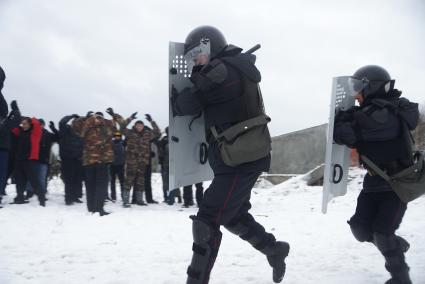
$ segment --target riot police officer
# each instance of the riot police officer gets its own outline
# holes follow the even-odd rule
[[[250,200],[251,191],[257,179],[261,173],[269,170],[270,162],[270,155],[269,151],[261,158],[234,166],[225,163],[219,149],[219,143],[211,131],[214,127],[216,134],[223,133],[233,126],[263,112],[262,100],[257,99],[260,97],[258,85],[261,79],[260,73],[255,66],[255,55],[242,53],[242,49],[232,45],[228,45],[222,33],[216,28],[209,26],[201,26],[190,32],[185,41],[185,59],[188,66],[193,87],[185,89],[180,92],[172,88],[172,102],[174,115],[196,115],[203,111],[209,145],[208,154],[208,159],[214,173],[214,178],[210,186],[206,191],[197,215],[191,217],[193,221],[193,257],[187,272],[188,276],[187,284],[203,284],[207,283],[219,249],[222,235],[220,225],[239,236],[265,255],[273,270],[273,280],[277,283],[282,281],[285,271],[285,259],[289,252],[289,243],[276,241],[275,237],[264,229],[248,211],[251,207]],[[269,135],[268,130],[264,135]]]
[[[347,145],[358,150],[359,154],[370,160],[391,176],[412,164],[411,146],[408,131],[414,129],[418,122],[418,105],[400,97],[402,92],[394,88],[395,82],[384,68],[374,65],[369,65],[358,69],[350,79],[350,83],[359,104],[347,111],[338,113],[335,120],[334,138],[337,143]],[[366,165],[367,173],[364,178],[363,187],[357,201],[356,212],[348,222],[355,238],[361,242],[372,242],[385,257],[385,266],[392,278],[385,283],[411,283],[409,276],[409,268],[406,263],[404,254],[409,248],[408,242],[395,234],[401,222],[407,207],[400,199],[387,182]]]

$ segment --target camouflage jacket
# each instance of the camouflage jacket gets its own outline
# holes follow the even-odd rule
[[[153,129],[151,130],[145,126],[142,132],[138,132],[134,127],[131,129],[123,128],[122,131],[126,138],[126,164],[138,164],[142,163],[149,166],[151,154],[151,145],[152,141],[160,137],[161,133],[156,123],[153,120],[151,123]]]
[[[83,154],[83,165],[85,166],[100,163],[112,163],[114,159],[112,140],[114,133],[119,129],[116,127],[117,123],[121,126],[126,124],[121,116],[115,113],[113,120],[110,120],[93,116],[88,118],[84,117],[81,117],[73,121],[72,128],[79,136],[83,138],[84,143]]]

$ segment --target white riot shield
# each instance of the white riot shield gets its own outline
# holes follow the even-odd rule
[[[328,204],[333,198],[345,195],[347,191],[348,171],[350,164],[350,154],[351,150],[345,146],[336,144],[333,139],[334,125],[334,120],[336,113],[340,110],[347,110],[355,105],[355,92],[352,85],[352,78],[348,76],[338,77],[333,79],[333,83],[328,127],[327,132],[327,139],[324,176],[322,212],[326,214]]]
[[[213,173],[207,160],[207,150],[208,144],[205,138],[205,131],[203,115],[195,119],[193,116],[173,116],[171,103],[169,106],[169,190],[184,186],[212,179]],[[184,57],[184,43],[169,42],[169,99],[171,96],[171,89],[173,85],[179,92],[185,88],[193,85],[189,79],[190,75]]]

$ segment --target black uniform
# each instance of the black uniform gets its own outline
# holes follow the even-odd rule
[[[418,113],[417,104],[410,103],[407,99],[399,98],[401,92],[394,89],[388,93],[368,99],[359,107],[354,107],[348,111],[339,113],[336,118],[334,133],[335,141],[340,144],[344,144],[357,149],[360,155],[366,156],[381,168],[391,175],[411,165],[411,151],[403,124],[410,129],[416,128]],[[348,222],[356,239],[361,242],[367,241],[374,243],[386,258],[386,267],[393,277],[394,282],[388,283],[411,283],[408,277],[408,268],[404,258],[404,252],[407,248],[407,241],[395,235],[407,208],[407,204],[402,202],[386,181],[369,169],[364,178],[363,189],[358,198],[356,212]],[[397,108],[403,109],[403,118],[395,113]]]
[[[62,178],[65,184],[65,200],[66,204],[71,204],[74,202],[82,202],[79,200],[82,196],[83,176],[82,158],[83,150],[83,139],[77,135],[69,124],[67,123],[77,116],[68,115],[62,118],[59,123],[59,148],[61,160],[61,168]]]
[[[256,222],[252,215],[248,212],[251,207],[250,200],[252,188],[260,174],[269,170],[270,162],[270,155],[255,161],[232,167],[225,165],[220,155],[218,144],[208,133],[209,138],[208,159],[214,173],[214,178],[210,186],[205,193],[197,215],[192,217],[194,240],[192,262],[188,270],[188,283],[207,283],[221,242],[221,233],[219,229],[221,225],[250,243],[256,248],[268,256],[269,263],[274,267],[274,254],[284,251],[279,260],[281,265],[279,269],[284,269],[282,261],[289,251],[289,247],[285,242],[285,248],[276,249],[276,238],[271,234],[266,232],[262,225]],[[254,64],[256,56],[241,54],[241,49],[233,46],[227,46],[217,58],[213,59],[206,66],[194,66],[190,80],[195,84],[193,88],[184,89],[179,95],[172,98],[176,115],[196,115],[203,111],[207,133],[211,126],[215,126],[220,132],[239,122],[247,119],[243,93],[248,88],[256,88],[261,76]],[[209,233],[207,243],[201,239],[206,229]],[[251,84],[245,85],[243,79],[247,79]]]

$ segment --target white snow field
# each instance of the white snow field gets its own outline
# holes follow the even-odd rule
[[[49,183],[49,200],[46,208],[39,207],[35,199],[25,205],[8,205],[15,194],[14,185],[7,188],[9,194],[3,202],[4,209],[0,209],[0,284],[19,283],[61,284],[70,283],[97,283],[120,284],[128,283],[179,284],[185,283],[186,269],[190,261],[192,241],[190,215],[196,213],[196,208],[182,209],[179,204],[169,206],[163,203],[146,207],[134,206],[130,209],[122,208],[120,202],[107,204],[106,209],[112,212],[110,216],[101,217],[87,213],[85,203],[66,207],[63,200],[63,185],[59,179]],[[321,214],[321,187],[308,187],[301,177],[297,177],[274,187],[262,187],[253,190],[252,198],[253,208],[251,212],[259,222],[276,235],[277,239],[288,241],[292,247],[287,262],[287,273],[282,283],[366,284],[383,283],[389,278],[384,266],[384,259],[373,245],[355,241],[346,222],[354,212],[356,201],[361,185],[363,170],[353,168],[350,175],[349,191],[346,196],[338,198],[330,204],[327,215]],[[210,284],[261,284],[272,283],[271,270],[264,257],[247,243],[223,229],[223,238],[220,252],[211,276]],[[420,198],[410,204],[398,233],[411,243],[411,249],[407,254],[407,261],[410,266],[413,283],[425,283],[425,221],[425,198]],[[157,200],[162,201],[160,175],[154,174],[153,179],[154,193]]]

